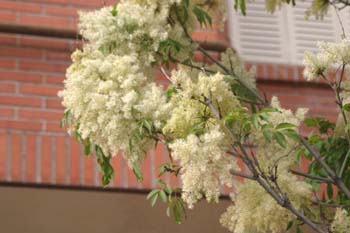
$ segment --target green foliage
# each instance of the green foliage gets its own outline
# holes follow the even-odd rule
[[[111,10],[111,14],[114,16],[117,16],[118,12],[117,9],[117,5],[116,3],[113,7],[112,12]]]
[[[209,14],[201,8],[197,6],[194,6],[192,10],[201,26],[205,25],[207,27],[212,25],[212,20]]]
[[[71,111],[70,109],[66,109],[64,112],[64,115],[61,121],[60,122],[60,127],[62,128],[70,123],[70,117]]]
[[[151,204],[151,207],[155,205],[159,199],[164,203],[168,204],[167,205],[166,213],[168,217],[172,216],[175,222],[181,225],[183,218],[187,218],[187,213],[186,209],[185,204],[181,198],[181,189],[172,189],[172,187],[171,186],[160,179],[158,179],[157,182],[160,187],[159,189],[155,189],[150,192],[147,197],[147,200],[149,200]]]
[[[137,153],[139,152],[134,150],[135,146],[139,145],[139,144],[143,143],[143,140],[147,138],[151,138],[154,139],[154,135],[156,134],[155,129],[155,125],[154,127],[153,122],[147,119],[143,119],[138,122],[138,128],[131,133],[131,136],[129,142],[129,152],[130,154]]]
[[[319,151],[321,155],[323,160],[327,163],[329,167],[333,170],[339,175],[341,171],[345,158],[349,150],[349,143],[346,138],[336,137],[332,135],[327,137],[322,137],[318,135],[311,135],[308,139],[308,141],[313,147]],[[299,152],[304,155],[306,159],[312,161],[308,168],[308,175],[314,176],[328,178],[328,174],[326,172],[322,167],[313,157],[309,151],[304,148]],[[349,200],[345,196],[343,193],[339,192],[337,195],[336,200],[334,200],[335,195],[334,194],[330,184],[327,184],[326,194],[329,199],[327,203],[349,204]],[[345,168],[342,175],[342,179],[345,184],[350,184],[350,161],[348,160],[345,165]],[[319,124],[320,121],[308,120],[308,125],[319,127],[319,132],[324,134],[328,130],[323,124]],[[318,191],[320,187],[320,181],[315,180],[311,179],[306,179],[307,182],[310,183],[315,191]],[[324,123],[327,125],[331,125],[331,123]]]
[[[162,163],[164,164],[160,165],[159,170],[159,177],[163,176],[166,173],[172,173],[176,176],[178,176],[179,173],[181,169],[182,168],[176,165],[171,162],[166,162],[168,163]]]
[[[348,112],[350,112],[350,103],[346,104],[343,106],[343,108],[344,110]]]
[[[136,177],[138,182],[142,182],[143,180],[143,175],[140,164],[139,162],[135,162],[133,165],[133,172],[135,176]]]
[[[111,156],[109,155],[105,155],[101,147],[100,147],[96,145],[95,148],[97,159],[97,161],[99,165],[100,170],[102,174],[102,182],[103,186],[107,186],[113,178],[114,172],[112,165],[110,164]]]
[[[329,132],[334,130],[335,126],[335,124],[322,117],[316,117],[312,118],[308,118],[304,120],[304,123],[309,127],[313,128],[317,128],[318,129],[320,134],[325,134],[329,133]]]
[[[243,16],[244,15],[245,17],[246,13],[246,1],[244,0],[235,0],[234,4],[234,8],[236,11],[240,10]]]

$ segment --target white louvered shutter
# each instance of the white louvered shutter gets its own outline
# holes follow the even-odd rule
[[[304,53],[307,50],[313,52],[317,52],[318,50],[317,41],[334,42],[340,40],[341,32],[341,28],[338,20],[333,8],[330,8],[328,14],[322,19],[316,19],[312,15],[307,21],[305,18],[305,13],[306,9],[310,6],[310,1],[299,1],[295,7],[289,6],[288,9],[288,20],[290,44],[290,58],[292,63],[297,64],[301,63],[303,59]]]
[[[234,47],[242,57],[248,60],[267,62],[273,62],[277,59],[286,62],[288,58],[287,53],[288,48],[285,43],[286,28],[285,28],[284,10],[275,12],[274,14],[266,13],[265,0],[256,0],[254,1],[247,1],[247,15],[243,16],[236,12],[231,12],[229,18],[231,34],[231,41]],[[229,1],[230,5],[228,9],[232,9],[233,2]]]
[[[323,20],[316,20],[312,15],[309,20],[305,20],[305,11],[310,6],[311,0],[301,1],[297,1],[297,5],[293,7],[289,5],[284,4],[281,9],[272,14],[266,12],[265,4],[265,0],[255,0],[247,4],[247,16],[243,16],[232,10],[229,14],[229,19],[231,42],[232,45],[245,60],[255,62],[286,63],[301,64],[305,50],[317,52],[317,41],[340,41],[341,28],[338,20],[333,8],[330,8],[329,13],[325,16]],[[344,23],[349,38],[350,34],[350,10],[347,12],[340,12]],[[233,0],[228,2],[231,4],[228,9],[232,9]]]

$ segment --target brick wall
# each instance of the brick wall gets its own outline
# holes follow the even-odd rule
[[[63,109],[56,93],[62,88],[65,70],[70,63],[70,54],[80,43],[76,40],[33,36],[22,34],[7,34],[0,31],[0,181],[33,183],[96,186],[100,186],[100,179],[94,158],[85,158],[79,144],[59,127],[59,121],[62,116]],[[331,92],[321,84],[306,84],[301,77],[302,67],[271,64],[251,64],[247,65],[257,65],[259,87],[269,96],[278,95],[282,101],[282,105],[286,107],[310,107],[312,115],[325,114],[333,119],[337,116],[334,108],[330,108],[334,102]],[[0,25],[30,25],[36,27],[48,26],[51,28],[75,30],[77,9],[90,9],[102,6],[112,1],[92,0],[0,0]],[[127,188],[148,188],[154,186],[156,175],[155,168],[167,159],[166,150],[160,145],[151,152],[142,166],[145,174],[145,181],[143,185],[137,184],[136,180],[120,157],[114,157],[113,162],[116,174],[112,186]],[[226,33],[218,32],[215,28],[211,31],[197,31],[194,35],[196,39],[209,44],[216,44],[218,48],[227,44]],[[173,177],[167,177],[170,182],[177,183]],[[158,82],[166,82],[161,77]],[[218,51],[211,51],[216,56]]]

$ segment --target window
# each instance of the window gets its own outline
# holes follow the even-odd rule
[[[233,0],[229,0],[230,7],[228,8],[233,12],[229,12],[229,31],[231,43],[238,52],[245,60],[253,62],[282,63],[302,64],[303,56],[305,50],[317,52],[317,41],[340,41],[341,27],[334,11],[331,7],[328,13],[323,20],[317,20],[312,17],[308,20],[305,20],[305,11],[310,4],[310,1],[297,1],[297,5],[293,7],[289,5],[283,5],[282,9],[278,10],[272,14],[266,12],[265,5],[265,0],[258,0],[247,2],[247,16],[243,16],[232,9]],[[346,10],[339,12],[348,35],[350,31],[350,12]]]

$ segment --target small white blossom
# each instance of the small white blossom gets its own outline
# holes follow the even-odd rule
[[[346,209],[337,208],[334,219],[331,226],[332,232],[337,233],[349,233],[350,231],[350,213],[345,210]]]
[[[213,201],[217,202],[220,194],[220,185],[224,184],[230,187],[232,184],[232,177],[230,173],[230,169],[236,169],[237,166],[234,160],[224,152],[226,147],[224,143],[225,134],[216,129],[213,129],[199,137],[191,134],[185,139],[179,139],[174,141],[170,146],[173,152],[173,157],[180,162],[181,168],[181,178],[183,183],[182,190],[182,197],[191,209],[199,199],[206,198],[209,202]]]

